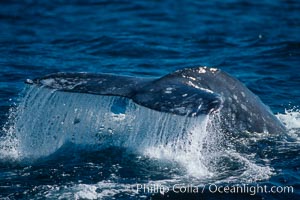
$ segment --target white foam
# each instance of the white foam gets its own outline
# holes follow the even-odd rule
[[[285,125],[288,129],[300,129],[300,111],[296,109],[291,109],[289,110],[285,110],[285,113],[281,114],[280,113],[276,115]]]
[[[69,186],[64,186],[53,188],[47,191],[43,196],[47,199],[85,199],[89,200],[102,199],[118,199],[114,196],[121,193],[131,197],[137,196],[136,184],[128,184],[116,183],[109,181],[101,181],[95,184],[73,184]],[[138,195],[139,199],[143,198],[142,197],[141,195]],[[147,197],[145,196],[144,196],[145,199]]]
[[[269,166],[262,166],[257,164],[251,160],[251,157],[254,157],[254,153],[253,155],[243,155],[234,151],[229,151],[228,154],[229,155],[235,159],[236,159],[243,165],[245,170],[243,172],[239,177],[228,177],[226,181],[228,182],[233,181],[233,182],[237,182],[237,180],[240,182],[246,183],[250,183],[263,180],[269,179],[274,173],[274,169]]]
[[[299,141],[300,141],[300,113],[299,109],[295,108],[291,109],[285,110],[285,113],[281,114],[280,113],[276,115],[279,120],[285,125],[288,130],[288,134]]]

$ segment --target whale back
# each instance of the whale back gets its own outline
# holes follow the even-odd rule
[[[193,68],[179,70],[167,76],[169,78],[180,77],[181,81],[199,88],[204,88],[213,91],[217,94],[219,94],[223,102],[220,110],[223,126],[222,126],[225,131],[233,132],[236,130],[242,131],[257,132],[280,133],[285,132],[285,127],[273,114],[269,108],[260,100],[260,98],[250,91],[245,85],[235,78],[224,72],[218,69],[203,67]]]

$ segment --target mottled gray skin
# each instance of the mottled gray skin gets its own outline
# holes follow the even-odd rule
[[[63,73],[53,74],[40,78],[26,81],[26,83],[35,84],[62,91],[69,92],[87,93],[98,95],[109,95],[126,97],[138,104],[161,112],[167,112],[173,114],[191,117],[196,117],[203,114],[208,115],[216,115],[216,112],[221,118],[221,127],[224,131],[232,133],[238,133],[242,131],[255,132],[282,133],[286,131],[282,124],[262,102],[259,98],[255,95],[240,82],[226,73],[218,69],[202,67],[179,70],[158,79],[149,79],[103,74],[73,73]]]
[[[189,82],[202,88],[206,88],[220,95],[223,102],[218,111],[221,117],[222,127],[225,131],[233,132],[240,131],[258,132],[260,133],[265,132],[278,134],[286,132],[286,130],[282,123],[276,118],[268,107],[263,104],[261,100],[239,81],[228,74],[218,69],[202,67],[196,68],[179,70],[163,78],[175,79],[184,83]]]

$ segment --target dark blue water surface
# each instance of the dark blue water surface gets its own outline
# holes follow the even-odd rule
[[[189,177],[181,166],[175,162],[152,158],[136,153],[125,153],[126,149],[114,147],[102,150],[65,144],[53,154],[41,158],[37,161],[18,161],[2,156],[0,162],[0,198],[7,199],[114,199],[132,199],[149,198],[153,194],[145,193],[132,194],[128,188],[137,183],[148,183],[152,181],[181,180],[185,183],[201,184],[230,182],[234,183],[265,184],[269,186],[294,186],[294,194],[284,194],[238,195],[233,198],[300,199],[300,115],[296,108],[300,103],[300,1],[294,0],[279,1],[275,0],[245,1],[232,0],[220,1],[182,1],[122,1],[100,1],[84,0],[70,1],[64,0],[40,1],[26,0],[22,1],[2,0],[0,6],[0,124],[3,128],[0,133],[0,138],[4,141],[8,134],[8,118],[13,118],[11,108],[15,108],[23,101],[19,94],[25,88],[24,80],[58,72],[77,72],[110,73],[143,77],[158,77],[185,67],[206,66],[219,68],[236,77],[261,98],[286,125],[290,131],[288,135],[280,137],[263,136],[238,138],[239,142],[232,142],[230,146],[235,145],[235,156],[225,158],[214,164],[204,164],[215,176]],[[230,195],[212,196],[207,193],[195,195],[186,194],[155,195],[151,198],[185,199],[190,198],[218,199],[222,198],[233,199]],[[252,158],[242,159],[245,154]],[[10,153],[7,149],[1,150]]]

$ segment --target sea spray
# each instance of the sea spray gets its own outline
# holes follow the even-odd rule
[[[267,178],[270,170],[266,167],[258,166],[259,170],[253,171],[257,167],[254,162],[245,162],[240,159],[248,160],[239,154],[238,149],[230,148],[230,140],[226,142],[223,132],[220,127],[220,117],[217,113],[195,117],[180,116],[152,110],[136,104],[127,98],[121,97],[62,92],[32,85],[26,87],[24,95],[17,108],[11,110],[9,122],[5,128],[6,136],[1,142],[1,157],[14,157],[14,159],[34,161],[39,158],[49,156],[66,144],[78,145],[96,150],[114,146],[125,148],[138,154],[162,160],[174,161],[182,166],[186,175],[200,178],[205,177],[218,176],[222,170],[219,164],[229,159],[233,162],[237,162],[241,168],[245,167],[252,175],[266,173]],[[263,176],[255,175],[259,178]]]
[[[287,109],[286,108],[285,113],[276,115],[278,119],[282,121],[288,130],[288,132],[289,136],[290,136],[298,141],[300,141],[300,110],[296,107],[295,107],[291,109]]]
[[[203,149],[203,142],[208,134],[206,129],[209,117],[204,115],[194,118],[155,111],[135,104],[131,100],[121,97],[95,95],[75,93],[68,93],[34,86],[26,86],[24,96],[17,107],[10,114],[10,124],[7,126],[5,142],[13,151],[4,149],[2,144],[2,153],[11,154],[18,159],[35,160],[41,157],[49,156],[55,152],[66,143],[92,146],[95,148],[105,148],[111,146],[125,147],[130,150],[153,157],[164,159],[173,160],[180,163],[187,168],[190,173],[196,173],[195,176],[208,175],[208,171],[203,163],[204,158],[201,152]]]

